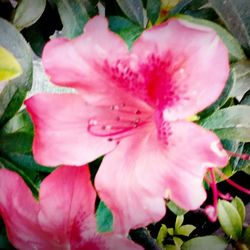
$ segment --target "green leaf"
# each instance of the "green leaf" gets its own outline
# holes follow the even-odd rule
[[[96,213],[97,231],[100,232],[111,232],[113,229],[113,216],[111,212],[104,203],[104,202],[101,201],[98,206]]]
[[[143,27],[144,23],[143,9],[143,5],[141,0],[125,0],[127,1],[121,0],[116,0],[116,1],[121,9],[128,18],[132,21],[138,24]]]
[[[174,202],[170,201],[167,203],[167,206],[174,214],[178,216],[179,215],[183,215],[188,212],[183,209],[177,206]]]
[[[8,240],[6,236],[0,235],[0,249],[8,250],[10,249],[14,249],[14,247],[12,247],[12,246]]]
[[[196,227],[192,225],[182,225],[182,226],[176,229],[175,233],[179,235],[188,236],[196,229]]]
[[[218,218],[221,225],[221,226],[226,234],[230,237],[235,240],[237,240],[241,237],[242,229],[242,221],[240,216],[237,210],[230,202],[223,200],[219,200],[218,207]]]
[[[150,19],[153,24],[156,22],[159,16],[160,12],[161,5],[161,1],[159,0],[147,0],[146,11],[147,9],[147,15],[149,19]]]
[[[77,0],[52,0],[50,1],[56,4],[63,26],[63,28],[62,33],[69,38],[73,38],[81,34],[82,34],[84,26],[89,19],[90,18],[97,14],[97,10],[96,6],[98,1],[96,0],[87,0],[83,1]]]
[[[240,198],[236,196],[231,203],[232,203],[232,204],[237,210],[241,218],[242,222],[242,224],[243,224],[245,220],[246,212],[245,206],[243,202]]]
[[[250,12],[248,11],[250,8],[250,1],[242,0],[226,0],[222,1],[214,0],[209,0],[209,1],[211,5],[215,10],[224,22],[233,35],[238,39],[241,44],[246,50],[250,51],[250,24],[249,20],[250,16]]]
[[[181,245],[183,244],[183,240],[178,237],[173,237],[174,242],[176,247],[176,250],[180,249]]]
[[[167,236],[167,234],[168,234],[166,225],[162,224],[160,229],[158,233],[156,241],[158,246],[162,249],[164,248],[164,241]]]
[[[51,173],[56,168],[52,167],[46,167],[39,164],[37,164],[32,155],[33,154],[24,154],[9,152],[4,152],[4,155],[6,159],[12,162],[16,166],[25,170],[31,170],[37,172]]]
[[[11,79],[0,94],[0,126],[4,124],[8,120],[18,111],[22,104],[28,90],[30,90],[32,82],[32,59],[31,52],[30,48],[22,36],[16,29],[16,28],[9,23],[5,19],[0,18],[0,34],[4,34],[4,36],[0,36],[0,46],[1,46],[9,50],[17,59],[20,64],[22,68],[23,72],[20,76],[12,80]]]
[[[180,18],[186,20],[195,24],[206,26],[215,30],[218,35],[222,40],[228,49],[231,61],[244,60],[246,57],[241,47],[236,39],[227,31],[219,25],[213,22],[203,19],[198,18],[194,18],[190,16],[184,15],[179,15]]]
[[[209,250],[207,249],[216,250],[225,250],[227,246],[227,242],[223,239],[217,236],[204,236],[202,237],[197,237],[187,241],[182,245],[181,250]]]
[[[6,123],[0,132],[0,150],[6,152],[26,153],[31,152],[33,137],[33,125],[31,120],[29,116],[25,110],[21,112],[20,112]]]
[[[221,107],[225,104],[229,97],[229,95],[235,80],[235,74],[233,70],[231,70],[230,74],[224,89],[220,96],[214,103],[204,110],[197,115],[201,118],[199,119],[202,119],[210,115]]]
[[[231,97],[237,97],[238,100],[241,100],[242,98],[246,93],[246,92],[250,90],[250,83],[249,85],[250,79],[250,61],[242,61],[235,64],[234,64],[233,68],[235,72],[235,81],[234,83],[231,91],[230,94]]]
[[[35,23],[40,17],[41,16],[45,9],[46,4],[46,0],[21,0],[20,2],[19,0],[13,19],[13,23],[17,28],[17,29],[21,30],[26,27],[28,27]]]
[[[179,228],[183,223],[184,219],[184,215],[180,215],[176,217],[175,226],[175,230]]]
[[[244,243],[245,243],[249,246],[247,247],[250,247],[250,226],[248,226],[244,231],[242,239],[243,239]]]
[[[114,32],[118,34],[124,39],[128,46],[128,47],[132,47],[131,46],[135,40],[139,37],[143,30],[141,27],[135,24],[129,20],[123,17],[115,16],[110,16],[109,19],[109,28]]]
[[[18,76],[22,73],[22,70],[20,65],[16,59],[9,51],[2,47],[0,47],[0,84],[1,82],[1,81],[5,81],[10,80],[17,77]]]
[[[33,193],[37,198],[38,196],[39,191],[38,187],[32,179],[29,174],[22,169],[16,166],[9,161],[7,160],[2,157],[0,157],[0,168],[4,168],[17,172],[24,180],[31,189]],[[30,174],[32,173],[31,171]]]
[[[206,128],[212,130],[222,139],[227,139],[236,140],[244,142],[250,142],[250,121],[249,117],[250,111],[250,106],[244,105],[237,105],[231,107],[225,108],[217,111],[207,118],[201,121],[201,125]]]

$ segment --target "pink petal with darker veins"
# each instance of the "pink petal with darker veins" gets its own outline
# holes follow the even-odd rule
[[[6,226],[8,237],[12,244],[19,249],[57,250],[61,249],[86,250],[111,250],[119,248],[126,250],[142,250],[141,247],[125,238],[111,233],[105,234],[99,234],[96,232],[95,211],[95,203],[96,193],[91,183],[89,170],[87,166],[80,167],[66,166],[61,166],[45,178],[41,184],[39,201],[36,201],[31,192],[20,176],[16,173],[4,169],[0,169],[0,212]]]
[[[148,128],[135,135],[121,141],[116,150],[106,155],[96,176],[95,183],[98,192],[101,198],[108,206],[113,211],[115,220],[115,229],[122,234],[126,234],[130,228],[134,228],[145,226],[153,221],[157,221],[163,217],[165,213],[165,204],[163,198],[168,194],[166,198],[170,198],[180,206],[188,210],[197,208],[202,204],[206,197],[206,193],[203,187],[202,183],[207,167],[223,166],[227,164],[228,157],[224,151],[219,149],[217,145],[219,139],[212,133],[194,124],[182,121],[169,124],[167,130],[166,134],[157,132],[157,130]],[[213,144],[216,149],[211,148]]]

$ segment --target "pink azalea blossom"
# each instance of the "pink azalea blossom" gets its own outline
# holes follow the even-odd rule
[[[25,102],[35,124],[35,137],[33,147],[35,157],[38,162],[45,165],[70,164],[79,165],[93,160],[106,153],[95,180],[95,184],[100,196],[112,211],[114,215],[114,225],[117,232],[126,234],[130,228],[135,228],[159,220],[165,213],[164,197],[169,198],[185,209],[197,209],[207,197],[202,182],[207,167],[226,166],[228,158],[216,135],[191,122],[187,118],[202,110],[214,102],[222,92],[229,74],[228,52],[221,40],[213,30],[176,18],[144,31],[129,51],[122,39],[108,29],[108,24],[105,18],[98,16],[89,21],[85,27],[84,34],[72,40],[64,38],[54,39],[47,44],[43,53],[43,65],[52,82],[60,86],[74,87],[78,94],[38,94]]]
[[[95,213],[94,215],[96,194],[90,180],[89,170],[87,166],[79,167],[72,167],[62,166],[45,178],[41,184],[39,196],[39,201],[36,201],[30,190],[19,175],[14,172],[4,169],[0,169],[0,213],[5,223],[9,240],[18,249],[22,249],[53,250],[57,249],[90,250],[118,250],[116,249],[128,250],[132,249],[139,250],[143,248],[123,237],[109,233],[98,234],[96,230]]]

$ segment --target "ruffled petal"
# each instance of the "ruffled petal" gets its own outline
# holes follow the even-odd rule
[[[219,148],[219,139],[212,133],[192,123],[184,122],[176,122],[169,125],[170,129],[169,136],[166,141],[159,137],[159,132],[151,128],[122,141],[116,149],[105,157],[97,174],[95,181],[96,188],[101,198],[113,212],[114,216],[114,229],[121,234],[126,234],[130,228],[137,228],[159,220],[165,215],[165,205],[163,197],[169,197],[180,206],[186,209],[197,209],[207,197],[202,184],[203,177],[208,167],[222,166],[226,165],[228,159],[226,153]]]
[[[97,95],[107,93],[113,88],[110,88],[112,82],[105,69],[106,64],[115,62],[121,58],[125,58],[128,53],[128,49],[124,41],[119,36],[108,29],[108,23],[105,17],[100,16],[96,16],[87,23],[84,29],[84,34],[72,40],[61,38],[54,39],[47,43],[44,49],[42,57],[42,61],[46,72],[49,76],[52,82],[61,86],[73,87],[79,90],[87,100],[93,99],[93,93]]]
[[[219,96],[225,86],[229,73],[229,66],[228,53],[226,47],[216,33],[210,28],[190,23],[181,19],[173,18],[166,22],[143,32],[135,43],[132,48],[132,56],[139,61],[138,71],[141,75],[140,90],[134,92],[147,102],[156,108],[161,110],[165,109],[165,119],[172,120],[183,119],[202,110],[214,102]]]
[[[56,166],[60,164],[77,165],[82,165],[94,160],[104,154],[110,151],[115,147],[115,143],[110,142],[105,138],[92,136],[87,130],[89,116],[93,115],[93,111],[86,105],[79,95],[73,94],[38,94],[25,101],[26,107],[32,118],[35,128],[35,135],[33,145],[33,151],[36,161],[43,165]]]
[[[41,209],[38,216],[40,224],[43,230],[54,236],[54,241],[61,245],[71,244],[73,246],[95,234],[96,230],[95,217],[94,213],[96,194],[90,180],[90,174],[87,166],[80,167],[66,166],[62,166],[54,171],[49,176],[45,178],[41,185],[40,192],[40,203]]]
[[[14,172],[4,169],[0,169],[0,214],[2,217],[6,226],[7,232],[8,237],[11,243],[18,249],[54,249],[49,240],[48,239],[48,235],[42,231],[38,222],[37,217],[39,210],[39,204],[35,200],[31,192],[20,176]]]

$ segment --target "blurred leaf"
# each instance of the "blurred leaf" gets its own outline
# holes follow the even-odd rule
[[[173,237],[174,242],[176,247],[176,250],[179,249],[180,249],[181,245],[183,244],[183,240],[178,237]]]
[[[162,249],[164,248],[164,241],[167,236],[167,234],[168,234],[166,225],[162,224],[160,229],[158,233],[156,241],[158,246]]]
[[[248,245],[249,248],[250,246],[250,226],[248,226],[244,231],[243,236],[244,237],[242,237],[244,242]]]
[[[231,97],[237,97],[238,100],[241,100],[245,93],[250,90],[250,61],[240,61],[242,62],[238,62],[232,66],[235,72],[235,81],[234,83],[231,91],[230,94]]]
[[[250,52],[250,24],[249,20],[250,16],[250,1],[242,0],[225,0],[221,1],[215,0],[209,0],[210,3],[215,10],[224,22],[233,35],[237,38],[243,47]]]
[[[250,105],[250,90],[248,90],[245,94],[241,100],[240,104],[245,105]]]
[[[223,200],[219,200],[218,207],[218,218],[221,225],[221,226],[226,234],[230,237],[235,240],[237,240],[241,237],[242,229],[242,223],[241,218],[237,210],[230,202]]]
[[[179,215],[183,215],[188,212],[183,209],[177,206],[174,202],[170,201],[167,203],[167,206],[174,214],[178,216]]]
[[[147,0],[146,11],[147,9],[147,16],[151,21],[154,24],[157,20],[159,16],[160,12],[161,5],[161,1],[159,0]]]
[[[241,218],[242,222],[242,224],[243,224],[245,220],[246,212],[245,206],[243,202],[240,198],[236,196],[231,203],[232,203],[232,204],[237,210]]]
[[[196,18],[190,16],[184,15],[179,15],[180,18],[196,24],[206,26],[211,28],[216,31],[216,32],[218,35],[222,40],[228,49],[231,61],[244,60],[246,57],[240,45],[236,39],[225,29],[223,28],[219,25],[215,23],[204,19]]]
[[[221,107],[225,104],[229,97],[229,95],[235,80],[235,75],[233,70],[231,70],[230,74],[224,89],[220,96],[214,103],[204,110],[197,115],[201,118],[201,119],[210,115]]]
[[[6,236],[0,235],[0,249],[8,250],[11,249],[16,249],[13,247],[12,246],[8,240]]]
[[[141,0],[125,0],[127,1],[121,0],[116,0],[119,6],[127,17],[131,19],[130,20],[138,24],[143,27],[144,23],[143,9],[143,5]]]
[[[166,244],[163,249],[166,250],[178,250],[178,247],[177,249],[175,245]]]
[[[250,142],[250,121],[249,117],[250,113],[250,106],[244,105],[237,105],[231,107],[225,108],[217,111],[207,118],[201,121],[201,125],[207,128],[212,130],[222,139],[227,139],[236,140],[244,142]]]
[[[179,215],[176,217],[175,226],[175,230],[179,228],[183,223],[184,219],[184,216],[183,215]]]
[[[167,230],[168,234],[170,234],[172,237],[174,234],[174,229],[172,228],[168,228]]]
[[[26,27],[28,27],[35,23],[40,17],[44,11],[45,9],[46,4],[46,0],[20,0],[18,3],[16,10],[14,14],[13,20],[13,24],[17,27],[17,29],[21,30]]]
[[[81,34],[82,34],[84,26],[89,19],[90,18],[97,14],[97,0],[86,0],[82,1],[78,0],[51,0],[52,3],[56,4],[63,26],[63,31],[62,29],[63,34],[69,38],[73,38]]]
[[[4,124],[8,120],[18,111],[22,104],[28,90],[30,90],[32,82],[32,58],[30,48],[20,33],[9,23],[3,19],[0,18],[0,34],[4,34],[4,36],[0,36],[0,46],[2,46],[9,50],[15,57],[21,65],[23,72],[20,76],[10,81],[0,94],[0,126]]]
[[[196,229],[196,227],[192,225],[182,225],[182,226],[176,229],[175,233],[179,235],[188,236]]]
[[[143,30],[141,27],[135,24],[129,20],[123,17],[116,16],[113,16],[109,17],[109,28],[114,32],[118,34],[124,39],[128,46],[128,47],[132,47],[131,46],[135,40],[139,37]]]
[[[12,79],[20,75],[22,72],[21,66],[15,58],[9,51],[2,47],[0,47],[0,84],[2,80],[3,81],[4,81]]]
[[[207,249],[216,250],[225,250],[227,246],[227,242],[223,239],[217,236],[204,236],[202,237],[197,237],[187,241],[182,245],[181,250],[209,250]]]
[[[111,232],[113,229],[113,216],[111,212],[103,202],[101,201],[98,206],[96,213],[97,231],[100,232]]]
[[[208,0],[181,0],[170,12],[169,14],[170,16],[178,14],[183,13],[187,10],[192,9],[190,10],[198,9],[202,6],[208,2]]]

